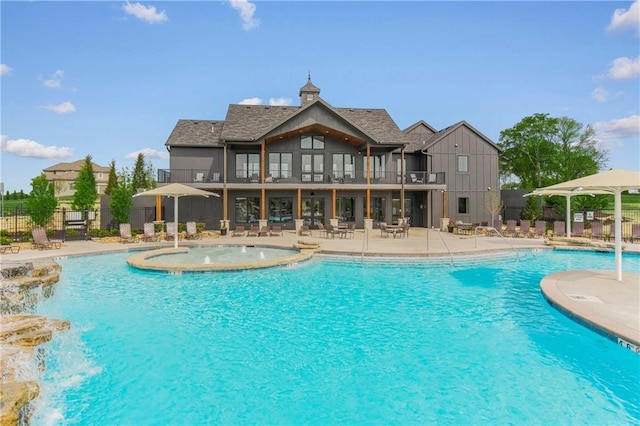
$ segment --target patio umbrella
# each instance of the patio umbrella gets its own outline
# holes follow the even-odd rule
[[[562,192],[568,191],[573,195],[581,195],[598,193],[601,194],[610,194],[614,195],[614,222],[616,279],[622,282],[622,227],[621,196],[622,192],[640,188],[640,172],[620,169],[612,169],[607,171],[557,184],[535,190],[532,195],[563,195]]]
[[[174,247],[178,248],[178,198],[184,196],[202,196],[207,197],[212,196],[219,197],[219,194],[203,190],[186,185],[177,183],[173,183],[164,186],[158,187],[154,189],[135,194],[134,197],[141,196],[166,196],[174,198],[174,220],[175,224],[174,243]]]

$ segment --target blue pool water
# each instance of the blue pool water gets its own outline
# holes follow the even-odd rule
[[[63,259],[63,273],[54,297],[39,305],[39,313],[71,320],[74,329],[55,338],[47,349],[47,369],[34,424],[58,423],[143,425],[148,424],[561,424],[640,424],[640,357],[563,316],[545,302],[538,287],[543,276],[563,269],[613,269],[612,254],[528,252],[518,261],[513,257],[449,263],[320,259],[294,267],[224,273],[172,275],[136,270],[125,265],[126,253]],[[640,256],[624,256],[624,270],[640,272]]]

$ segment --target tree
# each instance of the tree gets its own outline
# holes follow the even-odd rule
[[[484,201],[486,210],[491,214],[491,226],[495,226],[495,221],[496,217],[502,210],[504,206],[503,202],[500,199],[500,195],[496,189],[492,189],[486,193]]]
[[[98,195],[97,193],[95,176],[93,170],[92,159],[91,155],[87,155],[84,163],[75,181],[75,191],[72,202],[72,209],[79,211],[85,211],[93,208]]]
[[[538,218],[542,217],[542,212],[539,201],[535,199],[540,197],[529,196],[531,197],[526,197],[525,206],[521,213],[521,219],[528,220],[535,222]]]
[[[133,204],[133,200],[132,197],[135,193],[131,178],[126,170],[124,170],[117,181],[117,183],[112,192],[110,202],[109,204],[114,221],[119,224],[124,223],[128,223],[131,209]]]
[[[52,220],[57,204],[57,200],[54,193],[54,185],[46,179],[46,175],[44,173],[32,179],[30,196],[25,202],[25,206],[30,215],[32,222],[39,226],[45,226]]]
[[[135,192],[140,188],[147,188],[148,185],[147,180],[147,174],[145,170],[145,165],[144,154],[139,153],[136,160],[134,167],[132,179],[132,184]]]
[[[109,173],[108,182],[104,192],[106,196],[107,195],[112,195],[113,190],[117,184],[117,177],[115,167],[115,160],[112,160]]]
[[[607,160],[606,153],[598,148],[594,129],[589,125],[585,126],[581,123],[573,119],[566,117],[560,117],[557,122],[558,128],[558,133],[556,142],[559,151],[553,169],[555,173],[553,177],[555,181],[562,182],[597,173],[605,164]]]

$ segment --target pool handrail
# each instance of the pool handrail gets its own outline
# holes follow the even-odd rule
[[[503,234],[494,227],[492,226],[477,226],[474,231],[474,248],[477,248],[477,241],[478,229],[483,229],[489,231],[493,230],[494,231],[503,239],[505,243],[511,247],[515,252],[518,260],[519,262],[519,253],[517,249],[505,238]]]

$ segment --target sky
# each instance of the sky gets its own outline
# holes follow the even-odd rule
[[[154,168],[169,168],[168,153],[164,145],[178,119],[224,120],[229,103],[300,105],[299,92],[310,74],[323,99],[335,107],[385,108],[402,130],[422,119],[439,130],[463,119],[498,144],[500,132],[532,114],[547,113],[554,117],[566,116],[594,127],[600,146],[608,152],[607,168],[640,169],[640,2],[546,2],[316,1],[154,1],[146,2],[6,1],[0,2],[1,39],[0,62],[0,178],[6,190],[31,192],[31,180],[53,164],[80,160],[91,154],[95,163],[107,167],[113,159],[118,171],[132,168],[139,151]]]

